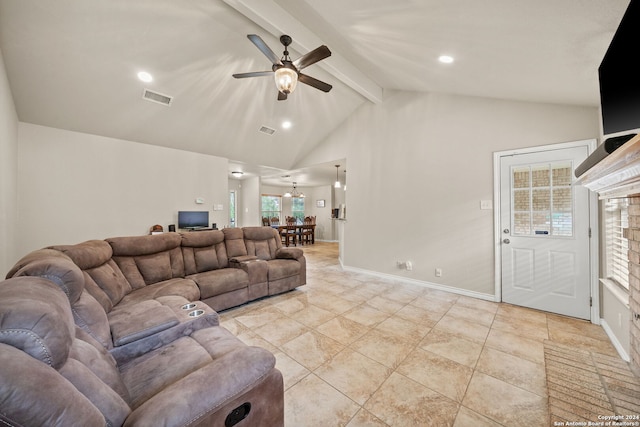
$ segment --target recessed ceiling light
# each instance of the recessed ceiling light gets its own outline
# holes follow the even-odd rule
[[[442,63],[449,64],[454,62],[454,58],[452,56],[446,55],[442,55],[437,59]]]
[[[282,128],[284,129],[288,129],[292,127],[292,123],[289,121],[286,121],[282,122]]]
[[[138,71],[137,77],[142,81],[147,83],[152,81],[153,79],[152,75],[149,73],[145,71],[140,71],[139,73]]]

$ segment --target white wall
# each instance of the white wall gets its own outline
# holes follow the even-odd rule
[[[102,239],[115,236],[148,234],[150,227],[156,223],[167,229],[168,224],[177,224],[177,211],[182,210],[209,210],[210,222],[228,224],[228,160],[223,158],[29,124],[19,123],[18,176],[18,229],[22,231],[16,248],[21,256],[32,250],[53,244],[71,244],[90,239]],[[214,212],[213,207],[219,203],[225,208]],[[195,204],[197,197],[204,199],[204,204]]]
[[[243,227],[252,226],[261,226],[261,217],[260,208],[261,204],[260,193],[260,177],[254,177],[252,178],[244,179],[241,181],[242,185],[241,197],[242,207],[242,212],[240,216],[240,222],[239,226]]]
[[[18,233],[17,216],[17,161],[18,139],[18,120],[1,52],[0,53],[0,278],[3,278],[5,274],[18,259],[16,252],[15,244]]]
[[[347,221],[344,225],[345,250],[344,261],[346,266],[493,295],[494,290],[493,210],[479,210],[480,200],[491,200],[493,196],[492,153],[496,151],[594,138],[598,135],[597,108],[591,108],[517,102],[450,95],[404,92],[387,93],[384,103],[364,105],[311,154],[319,164],[346,155],[349,167]],[[396,263],[400,259],[413,261],[413,271],[399,270]],[[435,268],[443,269],[443,277],[435,277]],[[310,156],[300,164],[310,163]]]

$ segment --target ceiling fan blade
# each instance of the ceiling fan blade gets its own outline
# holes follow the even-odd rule
[[[287,99],[287,94],[284,93],[279,91],[278,94],[278,101],[282,101]]]
[[[298,81],[304,83],[322,91],[328,92],[332,89],[332,85],[326,83],[305,74],[299,73],[298,76]]]
[[[266,44],[258,35],[252,34],[246,35],[253,44],[275,65],[280,65],[282,64],[280,59]]]
[[[232,75],[235,78],[242,78],[257,77],[273,75],[274,71],[260,71],[256,72],[238,73]]]
[[[309,52],[301,57],[294,61],[293,60],[293,65],[299,70],[300,70],[328,57],[331,56],[331,52],[326,45],[322,45],[314,50]]]

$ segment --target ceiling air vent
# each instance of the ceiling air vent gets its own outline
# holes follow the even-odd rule
[[[276,132],[276,130],[263,125],[263,126],[260,127],[259,132],[261,132],[263,133],[271,136],[272,135]]]
[[[173,97],[155,92],[151,91],[147,89],[144,89],[143,94],[143,99],[153,102],[168,106],[172,103]]]

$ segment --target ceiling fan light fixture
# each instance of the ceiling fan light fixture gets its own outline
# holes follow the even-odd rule
[[[296,71],[290,68],[284,66],[277,69],[274,74],[275,76],[275,80],[278,91],[283,93],[288,94],[292,93],[295,89],[298,81],[298,75]]]

